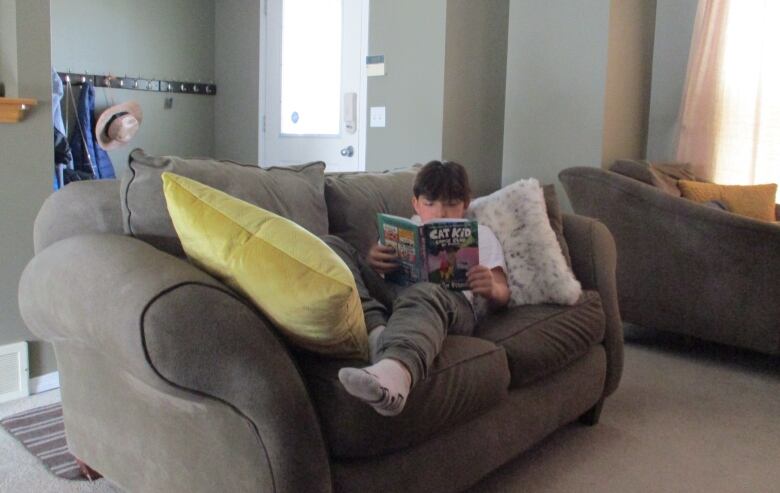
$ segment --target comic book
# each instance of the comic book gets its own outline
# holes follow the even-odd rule
[[[398,254],[400,264],[398,269],[387,274],[386,278],[401,285],[407,285],[425,281],[442,284],[446,288],[456,290],[468,290],[467,274],[468,270],[479,263],[478,236],[478,226],[476,221],[467,219],[444,219],[432,221],[420,226],[408,218],[380,213],[377,218],[380,243],[395,249]]]

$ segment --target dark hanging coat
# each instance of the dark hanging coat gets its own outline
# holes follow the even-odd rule
[[[54,131],[54,166],[53,189],[57,190],[66,184],[65,178],[66,170],[73,170],[73,158],[65,134],[65,129],[61,113],[61,103],[64,94],[62,82],[54,69],[52,69],[52,115]]]
[[[80,174],[91,173],[93,178],[98,179],[111,178],[115,177],[113,166],[107,152],[98,146],[94,131],[94,107],[95,91],[91,80],[83,84],[76,110],[78,117],[77,122],[70,137],[70,144],[75,170]]]

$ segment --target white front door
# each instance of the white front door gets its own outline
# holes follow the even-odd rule
[[[327,171],[354,171],[365,169],[365,57],[367,49],[368,0],[266,0],[265,39],[265,86],[263,132],[261,139],[262,165],[290,164],[321,160],[327,164]]]

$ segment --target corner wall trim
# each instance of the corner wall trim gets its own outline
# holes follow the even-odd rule
[[[60,387],[59,380],[59,375],[58,371],[53,372],[29,379],[29,392],[31,395],[40,393]]]

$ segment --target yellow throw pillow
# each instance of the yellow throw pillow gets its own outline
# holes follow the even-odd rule
[[[683,197],[698,202],[705,202],[713,200],[721,200],[726,204],[730,212],[766,221],[775,221],[775,200],[777,189],[777,184],[767,184],[743,186],[737,185],[721,185],[710,183],[680,180],[678,184]]]
[[[331,356],[368,359],[367,331],[356,285],[348,266],[323,241],[292,221],[190,179],[166,171],[162,176],[164,193],[171,218],[186,253],[192,262],[250,299],[278,328],[292,344],[310,351]]]

